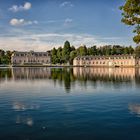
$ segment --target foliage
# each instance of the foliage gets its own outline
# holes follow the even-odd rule
[[[70,57],[71,47],[69,41],[66,41],[64,44],[64,46],[62,50],[62,60],[66,63],[69,61]]]
[[[78,56],[93,55],[113,55],[130,54],[134,54],[136,52],[132,46],[127,47],[118,45],[107,45],[99,47],[95,46],[95,45],[91,47],[87,47],[84,45],[77,48],[73,47],[75,46],[70,46],[70,42],[69,41],[65,41],[63,49],[62,47],[57,48],[59,49],[53,48],[51,52],[52,56],[52,63],[55,64],[59,64],[68,63],[72,64],[73,63],[73,59]],[[140,51],[137,51],[137,55],[139,53],[140,55]]]
[[[137,46],[135,50],[135,52],[136,56],[140,56],[140,46]]]
[[[10,64],[11,62],[11,57],[12,53],[13,52],[9,51],[0,50],[0,64]]]
[[[135,30],[134,28],[134,33],[136,33],[136,34],[133,39],[135,43],[139,44],[140,42],[140,0],[126,0],[125,4],[119,8],[123,11],[122,16],[123,16],[122,21],[124,23],[127,25],[134,26]]]

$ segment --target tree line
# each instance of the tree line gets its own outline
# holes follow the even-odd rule
[[[132,46],[128,46],[112,45],[107,45],[99,47],[98,47],[95,45],[91,47],[87,47],[84,45],[77,48],[76,48],[73,46],[71,46],[69,41],[67,41],[65,42],[63,47],[60,47],[56,49],[57,48],[53,48],[51,51],[52,61],[53,64],[57,64],[60,63],[58,64],[68,63],[72,64],[74,58],[78,56],[93,55],[106,56],[111,55],[115,55],[130,54],[134,54],[138,56],[140,56],[140,46],[138,46],[134,49]]]
[[[55,47],[50,51],[51,53],[52,64],[65,64],[67,63],[72,64],[74,58],[78,56],[93,55],[105,56],[112,55],[132,54],[134,54],[140,57],[140,46],[138,46],[135,48],[131,47],[133,46],[129,46],[111,45],[107,45],[99,47],[98,47],[95,45],[91,47],[86,47],[86,45],[83,45],[77,48],[73,46],[71,46],[69,41],[67,41],[63,44],[65,45],[62,47],[55,48]],[[15,51],[5,51],[1,49],[0,50],[0,64],[9,64],[11,63],[11,59],[12,53]]]

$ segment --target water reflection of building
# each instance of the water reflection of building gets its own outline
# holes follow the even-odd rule
[[[73,72],[74,76],[78,78],[79,77],[86,77],[90,79],[94,78],[94,79],[98,80],[99,79],[103,80],[104,79],[109,80],[113,79],[111,80],[134,80],[136,76],[138,76],[140,72],[140,70],[138,70],[134,68],[106,68],[100,67],[96,68],[98,67],[94,68],[87,67],[85,68],[82,67],[78,68],[80,67],[75,67],[74,69],[73,67]]]
[[[17,80],[20,79],[41,79],[50,78],[51,76],[51,70],[48,68],[43,67],[45,68],[29,68],[23,67],[25,68],[14,68],[12,69],[13,79]]]

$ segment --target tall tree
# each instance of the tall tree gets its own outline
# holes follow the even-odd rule
[[[73,64],[73,60],[77,55],[77,54],[76,50],[74,50],[70,52],[70,64]]]
[[[134,26],[134,33],[136,33],[136,34],[133,39],[135,43],[139,44],[140,42],[140,0],[126,0],[125,4],[119,8],[123,11],[122,16],[123,16],[122,21],[124,23],[127,25]]]
[[[62,50],[62,56],[65,63],[67,63],[69,61],[71,49],[69,40],[68,42],[67,40],[64,44],[64,46]]]
[[[57,50],[57,55],[59,63],[61,63],[62,59],[62,47],[59,47]]]
[[[52,58],[52,63],[55,64],[56,64],[58,59],[57,58],[57,49],[55,48],[53,48],[51,52]]]

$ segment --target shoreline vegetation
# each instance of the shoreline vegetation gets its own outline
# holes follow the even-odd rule
[[[135,48],[131,46],[127,46],[113,45],[106,45],[98,47],[95,45],[91,47],[86,47],[86,45],[81,45],[80,47],[76,48],[75,46],[71,46],[69,41],[65,41],[64,46],[62,47],[58,47],[56,50],[55,46],[52,50],[47,51],[51,53],[51,64],[49,65],[38,65],[34,64],[26,65],[22,65],[23,68],[23,66],[34,66],[32,67],[39,66],[53,66],[57,67],[73,66],[73,61],[75,57],[80,56],[102,56],[119,55],[133,55],[140,56],[140,46],[138,46]],[[0,50],[0,67],[10,66],[10,67],[12,66],[11,62],[11,58],[12,54],[16,51],[5,51],[1,49]],[[21,66],[21,65],[19,65],[17,66]]]

